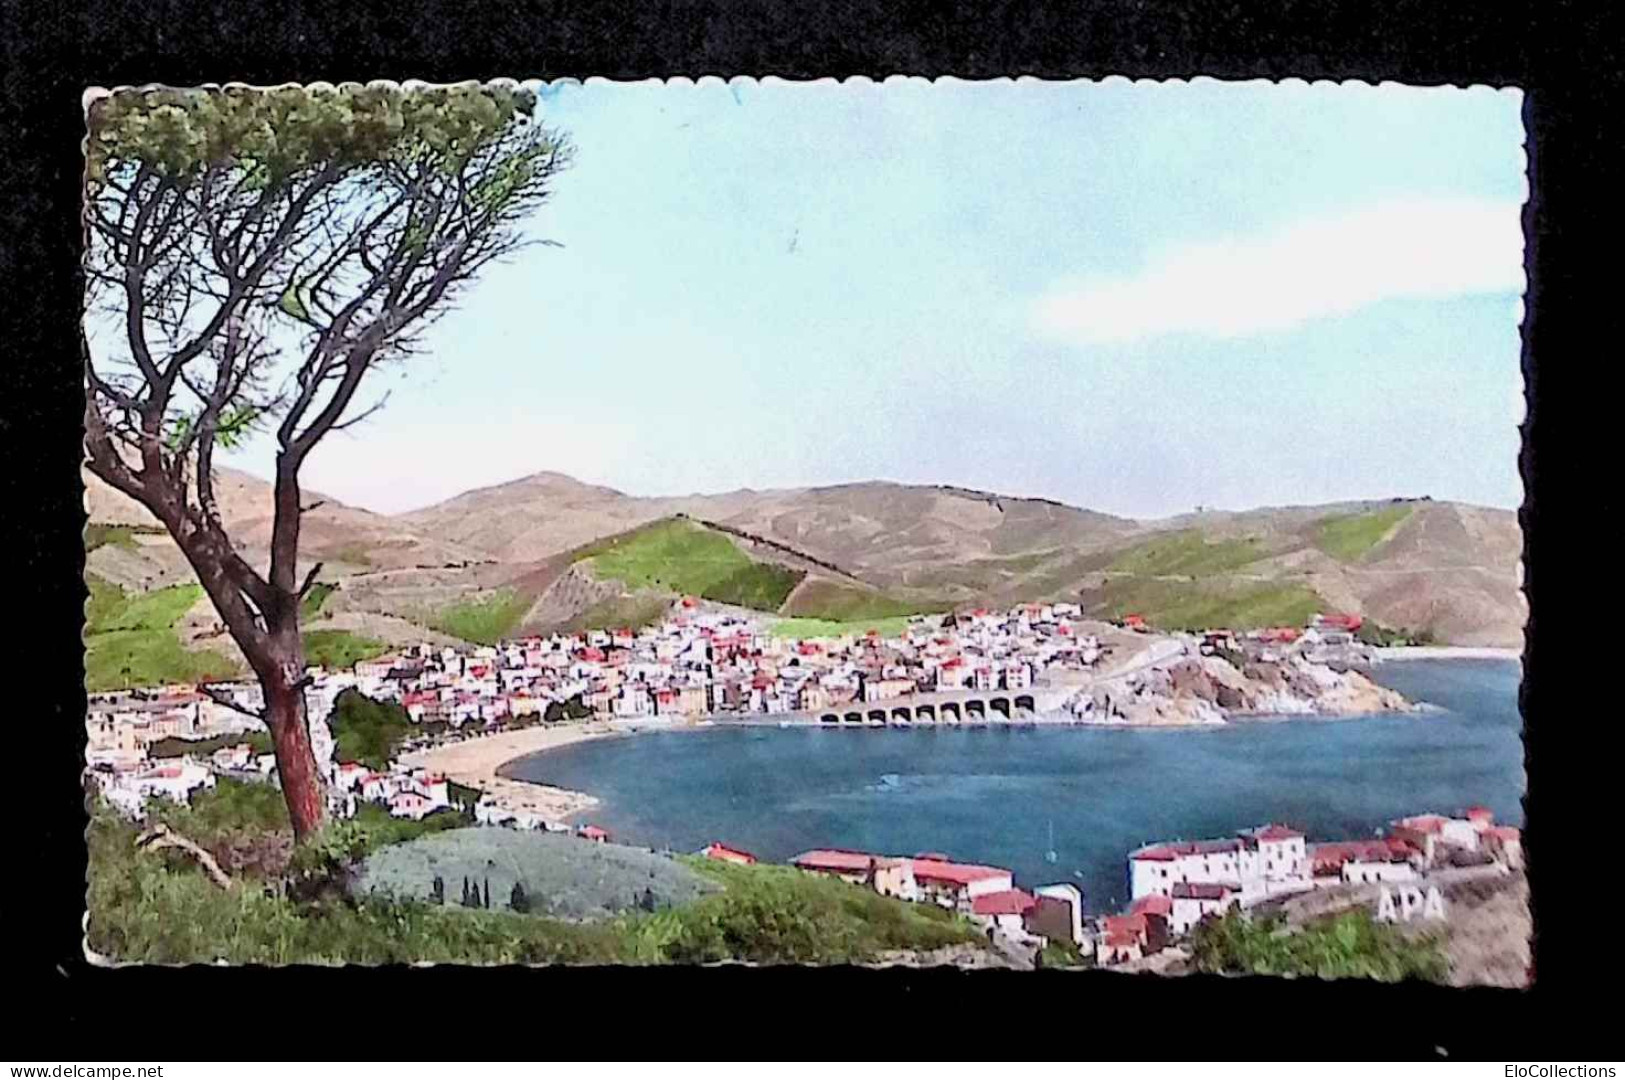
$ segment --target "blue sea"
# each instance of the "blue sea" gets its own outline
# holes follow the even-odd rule
[[[1391,662],[1375,668],[1375,679],[1438,710],[1404,715],[1243,720],[1215,729],[1117,730],[1079,727],[858,729],[725,727],[588,742],[529,758],[514,767],[513,776],[595,793],[604,803],[590,815],[623,842],[690,851],[717,839],[777,862],[811,847],[840,847],[896,854],[937,851],[958,859],[1010,867],[1023,887],[1067,880],[1083,888],[1090,911],[1114,910],[1126,902],[1126,852],[1151,840],[1221,837],[1266,822],[1287,822],[1315,840],[1365,837],[1398,816],[1425,811],[1455,812],[1473,803],[1489,806],[1501,821],[1521,825],[1525,778],[1517,695],[1521,669],[1516,661],[1450,659]]]

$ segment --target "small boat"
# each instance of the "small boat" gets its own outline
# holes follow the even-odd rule
[[[1049,844],[1044,856],[1046,862],[1052,864],[1056,863],[1058,859],[1058,855],[1055,849],[1053,826],[1052,818],[1049,823]]]

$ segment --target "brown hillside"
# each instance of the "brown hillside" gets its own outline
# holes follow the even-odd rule
[[[1113,596],[1136,606],[1175,605],[1181,594],[1253,596],[1272,588],[1318,596],[1327,606],[1360,611],[1389,627],[1431,631],[1442,641],[1473,645],[1520,646],[1525,609],[1519,586],[1520,531],[1514,513],[1440,502],[1359,502],[1196,514],[1142,523],[1039,499],[1010,497],[958,488],[881,482],[645,499],[544,472],[401,515],[380,515],[329,500],[306,516],[306,557],[328,563],[322,577],[342,584],[328,605],[332,611],[416,619],[463,596],[507,589],[538,605],[524,624],[534,626],[603,599],[567,584],[554,591],[583,545],[677,514],[722,527],[754,558],[810,571],[812,583],[795,600],[819,608],[824,592],[849,605],[852,591],[881,590],[896,601],[931,606]],[[89,569],[128,588],[150,588],[186,577],[189,569],[165,537],[137,537],[134,544],[97,549]],[[233,538],[262,562],[269,537],[269,486],[247,474],[228,472],[222,478],[222,501]],[[1358,556],[1337,558],[1321,542],[1327,519],[1393,510],[1408,511]],[[151,520],[126,500],[89,477],[87,500],[94,521],[140,524]],[[1173,547],[1164,566],[1146,545]]]

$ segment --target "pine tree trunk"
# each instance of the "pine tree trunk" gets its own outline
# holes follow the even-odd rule
[[[285,680],[277,679],[264,681],[265,713],[274,748],[278,775],[296,838],[301,841],[320,828],[325,818],[325,785],[314,756],[307,720],[303,688]]]

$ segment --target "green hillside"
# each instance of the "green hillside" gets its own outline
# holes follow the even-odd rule
[[[722,534],[687,520],[666,519],[582,549],[596,578],[619,581],[631,589],[659,589],[764,611],[778,610],[806,572],[754,560]]]
[[[1198,530],[1183,530],[1133,546],[1119,553],[1107,568],[1113,571],[1143,575],[1180,575],[1197,576],[1236,570],[1271,554],[1256,537],[1210,541]]]
[[[389,649],[384,642],[343,630],[320,629],[303,632],[302,637],[306,664],[331,670],[346,670],[353,667],[355,663],[383,655]]]
[[[515,589],[498,589],[486,593],[473,595],[429,614],[423,621],[431,628],[458,638],[480,644],[493,645],[514,633],[533,600]]]
[[[98,692],[142,686],[229,678],[237,674],[235,665],[223,655],[209,650],[187,651],[172,627],[204,595],[197,584],[175,585],[147,593],[129,594],[117,586],[87,573],[88,600],[84,636],[87,691]]]
[[[1310,588],[1298,584],[1265,582],[1230,582],[1213,579],[1189,582],[1168,581],[1140,578],[1111,579],[1104,587],[1084,593],[1084,608],[1093,615],[1115,619],[1134,612],[1143,616],[1154,627],[1167,630],[1199,630],[1220,627],[1242,630],[1282,625],[1303,626],[1310,616],[1326,607],[1322,598]]]
[[[814,580],[806,583],[783,609],[783,614],[796,617],[851,623],[900,618],[916,614],[947,611],[954,605],[945,601],[918,601],[899,598],[877,590],[868,590],[827,580]]]
[[[873,629],[883,637],[895,637],[905,633],[911,617],[905,615],[874,619],[864,619],[844,621],[802,617],[793,617],[778,620],[771,624],[768,631],[771,636],[801,640],[863,635]]]
[[[1316,544],[1322,551],[1343,562],[1353,562],[1367,554],[1413,513],[1411,506],[1398,506],[1368,512],[1330,517],[1321,521],[1316,537]]]

